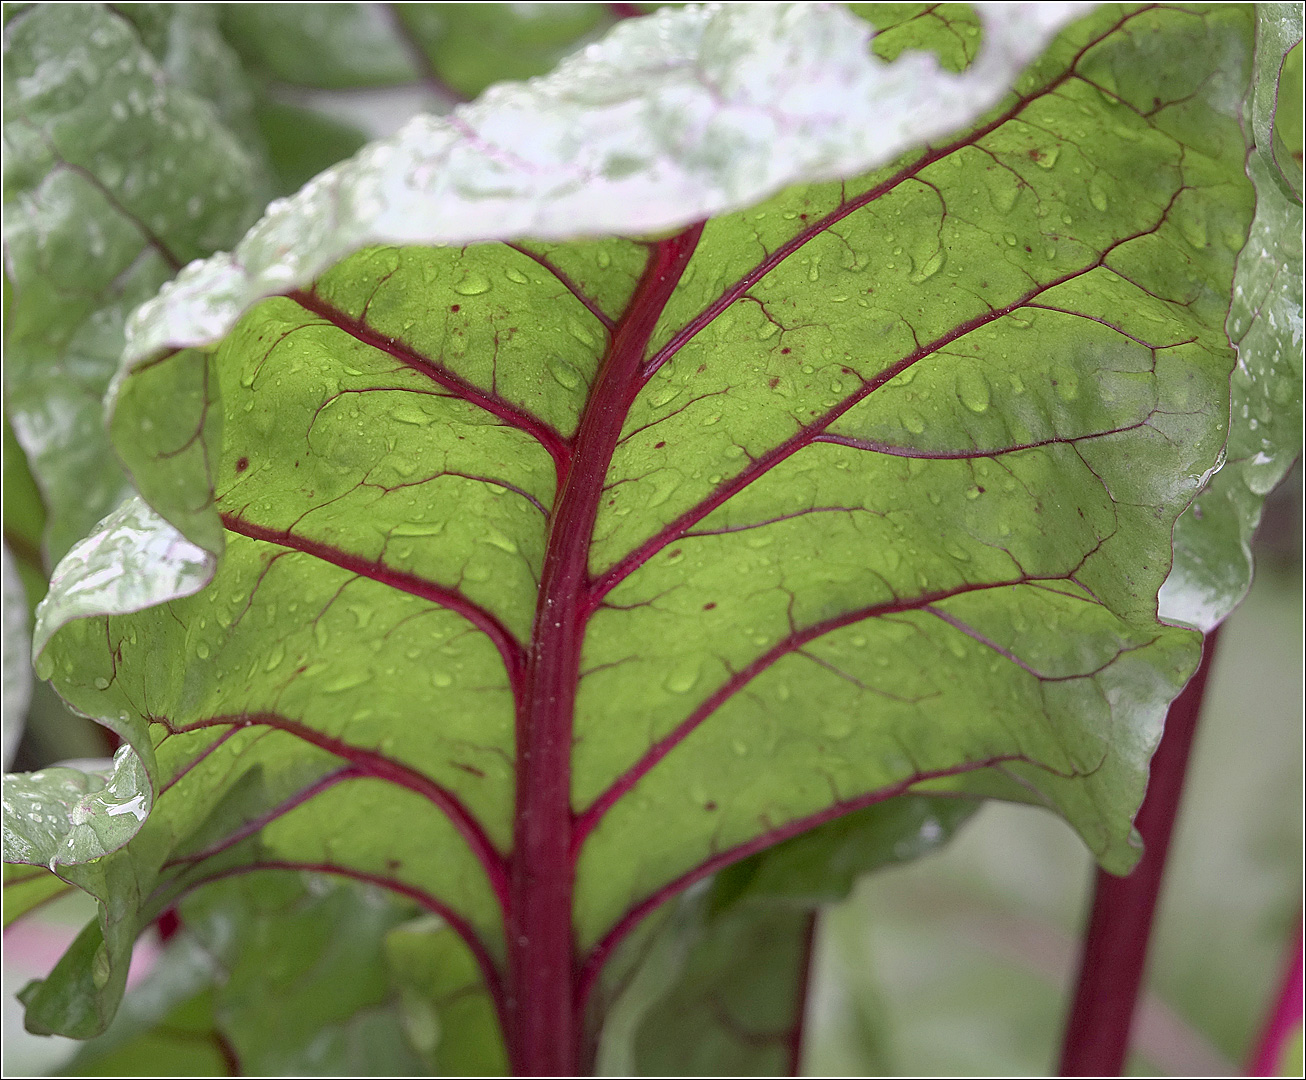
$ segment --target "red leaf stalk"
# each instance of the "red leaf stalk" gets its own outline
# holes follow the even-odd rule
[[[1167,855],[1219,628],[1207,634],[1198,670],[1169,708],[1161,741],[1152,761],[1146,796],[1134,822],[1144,842],[1144,855],[1130,876],[1118,877],[1098,870],[1089,924],[1083,942],[1075,996],[1067,1021],[1059,1070],[1061,1076],[1119,1076],[1124,1068],[1136,1004],[1142,984],[1152,923],[1161,887]]]
[[[1301,912],[1299,912],[1282,982],[1273,1004],[1273,1008],[1248,1064],[1247,1074],[1254,1077],[1279,1075],[1279,1066],[1287,1043],[1293,1034],[1303,1024],[1303,937]]]

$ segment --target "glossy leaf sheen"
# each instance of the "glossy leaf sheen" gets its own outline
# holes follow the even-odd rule
[[[1231,425],[1224,464],[1174,530],[1175,565],[1160,595],[1161,615],[1209,631],[1232,611],[1250,586],[1252,571],[1251,541],[1266,496],[1284,476],[1301,451],[1301,410],[1303,375],[1303,306],[1302,217],[1300,165],[1284,155],[1284,173],[1271,150],[1270,122],[1276,114],[1284,54],[1302,39],[1302,7],[1294,4],[1262,4],[1257,7],[1258,33],[1254,83],[1248,110],[1255,140],[1246,168],[1257,192],[1256,212],[1248,242],[1240,254],[1226,329],[1239,354],[1232,380]],[[1300,108],[1300,103],[1285,98],[1281,109]]]
[[[5,408],[37,478],[50,515],[45,542],[51,560],[58,559],[131,490],[104,434],[101,400],[122,352],[125,317],[186,262],[232,244],[250,224],[265,200],[261,161],[237,136],[248,129],[248,95],[234,58],[217,34],[209,5],[127,5],[122,12],[101,4],[38,4],[11,16],[5,29],[5,269],[13,291],[6,304]]]
[[[851,180],[803,184],[664,241],[607,240],[366,249],[325,270],[324,262],[395,224],[398,202],[354,202],[351,231],[311,209],[351,178],[407,167],[402,136],[306,190],[245,241],[249,280],[221,259],[188,275],[141,316],[138,357],[119,380],[114,424],[144,493],[189,540],[223,556],[207,589],[150,609],[143,591],[110,618],[64,622],[58,597],[46,602],[42,667],[78,709],[122,719],[159,792],[154,811],[128,847],[100,862],[137,875],[140,919],[211,876],[251,867],[320,869],[389,886],[445,918],[471,945],[497,998],[507,953],[502,912],[555,901],[572,920],[578,964],[582,997],[612,950],[646,913],[709,873],[816,825],[931,780],[1031,798],[1063,812],[1108,869],[1127,870],[1136,856],[1129,830],[1165,706],[1196,664],[1198,635],[1156,620],[1174,521],[1213,469],[1224,440],[1232,354],[1223,331],[1234,266],[1252,215],[1238,119],[1251,56],[1245,11],[1105,10],[1069,29],[977,127]],[[633,20],[607,38],[608,58],[564,64],[558,88],[685,40],[718,59],[754,18],[797,37],[794,54],[850,33],[843,15],[771,6]],[[579,200],[538,197],[504,217],[503,229],[555,233]],[[154,346],[199,343],[256,293],[287,291],[252,308],[214,354],[191,349],[154,364]],[[839,171],[839,126],[826,144],[765,185]],[[617,183],[595,201],[595,229],[609,227]],[[485,97],[480,118],[525,90]],[[453,240],[429,219],[403,226]]]

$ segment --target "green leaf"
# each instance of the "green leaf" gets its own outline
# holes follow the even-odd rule
[[[398,996],[390,986],[382,953],[386,933],[412,915],[412,905],[374,888],[335,882],[311,875],[261,874],[237,877],[196,893],[181,905],[181,922],[221,972],[213,997],[214,1020],[246,1075],[414,1075],[423,1073],[421,1063],[404,1036]]]
[[[69,890],[71,886],[57,877],[46,868],[5,863],[3,888],[4,904],[4,924],[6,928],[12,923],[43,903]]]
[[[367,140],[357,129],[308,109],[287,105],[265,96],[257,102],[255,114],[261,137],[268,147],[272,167],[279,181],[280,194],[287,194],[295,191],[318,173],[357,151]]]
[[[82,1049],[68,1071],[83,1075],[145,1075],[180,1050],[206,1075],[419,1075],[426,1072],[405,1035],[406,1013],[390,983],[382,951],[390,931],[409,925],[412,906],[373,889],[311,875],[256,874],[220,882],[187,899],[180,908],[181,927],[142,985],[128,994],[111,1029]]]
[[[284,84],[331,89],[378,86],[417,81],[420,75],[411,52],[395,31],[395,21],[385,10],[385,5],[369,3],[312,3],[292,6],[260,3],[222,5],[222,28],[227,39],[249,71]]]
[[[393,984],[400,990],[405,1031],[431,1074],[454,1076],[503,1075],[509,1071],[495,1000],[487,990],[476,960],[456,932],[440,918],[428,914],[390,930],[383,945]]]
[[[508,5],[467,3],[432,4],[406,3],[394,5],[395,15],[431,74],[456,95],[471,99],[491,85],[504,80],[522,80],[548,73],[560,60],[613,23],[606,4],[589,3],[533,3]]]
[[[23,452],[14,436],[6,413],[3,430],[3,502],[4,542],[14,554],[34,607],[47,586],[47,575],[40,550],[45,521],[45,510]],[[6,299],[6,311],[10,305]]]
[[[600,1075],[793,1075],[803,1026],[812,939],[820,905],[845,898],[858,876],[890,864],[913,859],[944,844],[977,806],[967,801],[899,797],[850,814],[727,868],[706,888],[688,893],[674,904],[653,937],[624,946],[635,958],[616,957],[606,973],[600,997],[615,997],[603,1010],[607,1017],[598,1054]]]
[[[249,68],[274,84],[332,90],[425,83],[443,103],[475,96],[492,83],[544,74],[594,32],[613,22],[604,5],[578,3],[480,4],[394,4],[333,3],[297,5],[293,8],[275,4],[224,4],[223,25],[226,35]]]
[[[32,688],[29,608],[26,592],[7,542],[0,551],[0,587],[0,614],[3,624],[3,652],[0,664],[0,727],[3,737],[3,763],[6,770],[12,764],[20,740]]]
[[[215,986],[220,985],[222,972],[214,959],[192,935],[183,933],[173,940],[154,965],[143,984],[127,994],[109,1032],[88,1041],[62,1071],[64,1075],[117,1076],[134,1075],[237,1076],[232,1050],[217,1027],[214,1015]]]
[[[1255,64],[1255,84],[1250,107],[1253,146],[1265,169],[1266,178],[1273,180],[1281,195],[1300,204],[1302,195],[1301,160],[1293,160],[1290,148],[1276,140],[1276,117],[1280,101],[1279,84],[1285,61],[1290,51],[1303,41],[1303,13],[1301,5],[1290,3],[1262,3],[1257,5],[1257,50]],[[1300,116],[1299,98],[1285,97],[1285,109]]]
[[[217,876],[254,868],[310,868],[389,887],[444,919],[470,947],[489,990],[532,969],[516,950],[549,947],[590,976],[648,913],[717,870],[851,812],[936,781],[1048,803],[1068,818],[1108,870],[1126,871],[1136,857],[1130,830],[1165,707],[1196,665],[1199,634],[1157,620],[1173,525],[1215,465],[1225,438],[1232,354],[1224,330],[1237,254],[1253,214],[1239,113],[1251,65],[1249,16],[1241,8],[1105,10],[1069,28],[999,101],[1014,72],[1043,45],[1026,12],[997,10],[974,64],[957,77],[910,51],[887,67],[871,55],[869,28],[836,8],[769,5],[667,11],[625,23],[545,80],[494,89],[447,121],[423,119],[327,173],[268,214],[233,254],[191,267],[139,313],[113,395],[113,435],[146,499],[169,522],[109,521],[41,608],[39,663],[75,707],[121,726],[162,793],[138,835],[97,865],[136,883],[110,900],[124,927]],[[572,919],[535,933],[536,901],[569,897]],[[665,230],[711,214],[710,222],[658,240],[574,238]],[[71,1000],[68,967],[49,980],[51,1002]]]
[[[129,485],[103,434],[101,400],[122,351],[124,319],[184,263],[234,242],[264,204],[260,164],[231,131],[245,106],[237,73],[205,5],[128,5],[135,23],[107,4],[34,5],[10,17],[5,33],[5,213],[6,279],[11,289],[5,324],[7,413],[40,486],[49,515],[44,545],[53,562],[127,494]]]
[[[1257,143],[1246,168],[1256,190],[1256,212],[1248,239],[1239,257],[1226,328],[1239,356],[1232,380],[1231,422],[1225,460],[1190,511],[1179,518],[1174,535],[1175,565],[1160,596],[1162,617],[1209,630],[1225,618],[1247,593],[1253,572],[1251,538],[1260,518],[1265,497],[1281,481],[1301,451],[1303,364],[1303,292],[1302,205],[1264,140]],[[1249,104],[1252,128],[1258,140],[1268,138],[1269,125],[1275,115],[1284,53],[1302,39],[1302,6],[1264,3],[1257,7],[1258,35],[1253,92]],[[1285,165],[1300,190],[1301,163],[1289,159]]]

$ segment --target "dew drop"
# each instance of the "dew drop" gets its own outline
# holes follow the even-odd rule
[[[551,375],[557,383],[566,389],[571,390],[579,386],[583,381],[581,375],[576,368],[562,358],[555,357],[547,362],[547,367]]]
[[[495,527],[486,525],[486,534],[480,539],[486,543],[510,554],[515,554],[519,551],[515,542]]]
[[[1089,197],[1092,204],[1098,211],[1105,212],[1108,208],[1108,196],[1098,175],[1095,175],[1089,186]]]
[[[370,681],[371,676],[369,671],[355,671],[344,673],[324,685],[323,690],[328,693],[337,693],[356,688]]]
[[[402,423],[421,426],[430,423],[432,417],[416,403],[406,401],[390,409],[390,416],[395,420]]]
[[[980,371],[964,370],[957,376],[956,391],[959,399],[966,408],[975,413],[983,413],[988,409],[991,399],[990,387],[986,378]]]
[[[478,295],[488,292],[491,288],[491,283],[488,277],[477,271],[468,271],[460,281],[452,287],[457,294],[469,296]]]
[[[699,678],[699,665],[697,661],[685,661],[671,671],[663,682],[664,688],[673,693],[680,694],[689,692],[696,684]]]

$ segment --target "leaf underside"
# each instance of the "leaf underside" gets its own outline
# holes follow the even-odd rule
[[[706,874],[836,816],[922,785],[1039,801],[1064,813],[1108,870],[1126,871],[1136,857],[1129,830],[1165,706],[1196,664],[1199,635],[1157,620],[1156,595],[1170,568],[1170,529],[1215,464],[1225,438],[1233,355],[1223,329],[1235,264],[1253,213],[1239,120],[1251,35],[1242,9],[1108,9],[1073,26],[974,129],[861,178],[793,187],[759,206],[708,221],[676,287],[659,311],[646,303],[661,244],[636,239],[364,249],[301,289],[257,304],[214,353],[185,352],[126,378],[114,424],[140,432],[161,461],[204,451],[227,547],[204,590],[134,614],[74,621],[55,632],[40,663],[77,709],[112,720],[141,752],[153,780],[154,808],[137,836],[95,873],[131,875],[133,888],[112,902],[124,927],[143,922],[204,881],[261,868],[310,868],[387,886],[442,916],[472,944],[494,994],[502,965],[516,805],[517,737],[544,622],[539,586],[558,552],[580,552],[588,578],[573,600],[584,631],[569,746],[575,944],[587,979],[643,915]],[[621,401],[620,430],[606,459],[582,455],[595,400]],[[562,535],[555,509],[583,484],[597,491],[592,535]],[[616,386],[612,344],[642,319],[656,324],[635,368]],[[162,405],[161,385],[184,389],[198,410]]]

